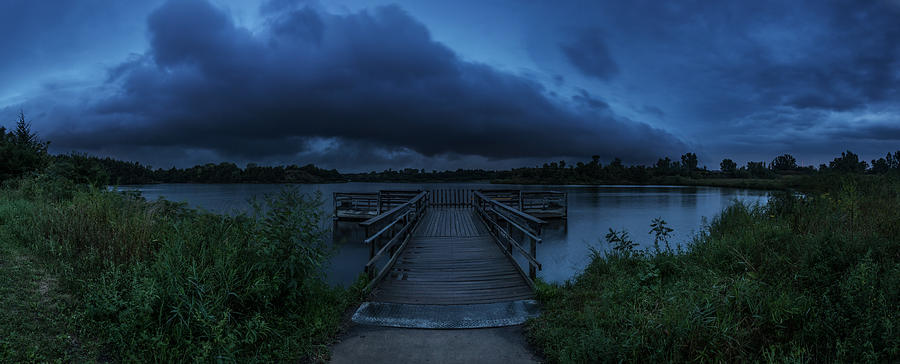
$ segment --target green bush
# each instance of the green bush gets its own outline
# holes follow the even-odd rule
[[[804,196],[791,193],[776,193],[766,206],[734,205],[726,209],[680,253],[670,251],[621,253],[628,245],[621,232],[607,237],[617,247],[608,254],[597,254],[582,274],[563,285],[541,285],[538,292],[544,307],[543,316],[528,323],[529,338],[551,362],[694,361],[890,362],[900,360],[900,308],[900,234],[900,183],[894,177],[848,177],[820,183],[816,188],[824,192]]]
[[[331,255],[322,226],[319,197],[309,198],[289,189],[263,200],[255,214],[232,217],[194,211],[166,201],[148,202],[137,196],[88,188],[70,190],[71,198],[47,199],[51,192],[24,183],[17,189],[5,191],[0,203],[0,226],[13,232],[19,241],[52,264],[54,270],[64,279],[62,283],[78,298],[79,322],[97,342],[95,347],[101,357],[132,361],[293,360],[325,357],[327,340],[335,334],[345,309],[361,299],[361,283],[349,289],[329,287],[322,278],[321,267]]]

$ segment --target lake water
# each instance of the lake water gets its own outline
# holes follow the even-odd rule
[[[711,187],[662,186],[561,186],[499,185],[471,183],[422,184],[390,183],[341,183],[333,184],[291,185],[306,193],[321,192],[326,212],[332,213],[332,192],[375,192],[382,189],[405,190],[449,188],[547,190],[564,191],[568,193],[568,220],[551,221],[543,230],[543,243],[537,248],[537,256],[544,269],[538,274],[547,281],[562,282],[578,274],[589,263],[591,248],[605,250],[610,248],[603,238],[610,228],[628,231],[640,248],[652,247],[653,239],[649,233],[651,220],[657,217],[663,218],[673,230],[670,242],[674,245],[686,243],[725,207],[737,200],[749,203],[763,203],[769,198],[766,191]],[[220,213],[241,213],[250,210],[249,198],[278,192],[285,186],[275,184],[159,184],[153,185],[123,187],[122,190],[139,190],[148,199],[164,198],[172,201],[187,202],[190,206]],[[327,270],[328,281],[337,284],[349,284],[357,277],[368,258],[368,247],[361,244],[363,233],[354,223],[340,223],[333,226],[330,218],[322,223],[332,229],[332,242],[338,246],[338,251]]]

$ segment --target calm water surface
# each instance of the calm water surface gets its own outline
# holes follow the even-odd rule
[[[538,246],[538,259],[545,268],[538,274],[547,281],[561,282],[571,278],[582,270],[589,263],[591,248],[605,250],[609,248],[602,238],[610,228],[628,231],[640,248],[651,247],[653,242],[648,232],[652,218],[661,217],[673,228],[673,245],[686,243],[726,206],[737,200],[750,203],[765,203],[769,193],[764,191],[711,187],[653,186],[526,186],[467,183],[463,184],[340,183],[336,184],[293,185],[301,191],[309,193],[322,192],[325,211],[332,213],[332,192],[374,192],[384,189],[417,189],[442,188],[552,190],[568,192],[568,220],[553,221],[543,229],[543,244]],[[269,184],[159,184],[120,188],[124,190],[140,190],[147,199],[165,198],[172,201],[187,202],[190,206],[220,213],[241,213],[250,210],[249,198],[279,192],[285,185]],[[338,250],[327,271],[329,281],[336,284],[349,284],[357,277],[368,258],[368,247],[362,245],[363,233],[354,223],[340,223],[333,226],[330,217],[322,223],[333,230],[332,239]]]

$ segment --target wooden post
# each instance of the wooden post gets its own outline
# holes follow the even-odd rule
[[[376,216],[381,214],[382,212],[382,206],[381,191],[379,191],[377,195],[377,205],[376,209],[377,211]]]
[[[369,243],[370,253],[369,258],[370,260],[374,257],[376,252],[375,247],[375,241],[373,241]],[[370,277],[368,278],[373,278],[374,276],[374,265],[373,267],[369,267],[368,271],[366,271],[366,274]],[[365,233],[365,237],[368,238],[369,236],[369,228],[367,225],[364,230]]]
[[[511,225],[509,221],[504,220],[505,222],[506,227],[507,243],[507,250],[510,255],[512,255],[513,249],[513,244],[511,240],[512,238]]]
[[[533,259],[537,260],[536,253],[536,246],[537,242],[535,239],[531,239],[530,248],[530,253]],[[533,265],[529,264],[529,276],[533,282],[536,278],[536,269]],[[540,237],[542,236],[542,228],[539,224],[536,229],[537,234],[536,235]]]
[[[530,253],[532,257],[536,259],[536,240],[532,239],[528,239],[531,241],[530,246]],[[536,278],[536,270],[535,266],[529,263],[529,276],[533,282]]]

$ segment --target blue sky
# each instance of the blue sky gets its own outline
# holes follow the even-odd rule
[[[42,2],[11,0],[0,3],[0,31],[5,57],[0,58],[0,124],[10,126],[21,108],[55,152],[80,151],[167,167],[224,161],[288,164],[314,163],[343,170],[398,168],[505,168],[564,159],[577,162],[599,154],[605,161],[617,156],[630,163],[653,163],[656,158],[694,152],[712,169],[726,156],[737,161],[768,160],[781,153],[792,153],[802,165],[824,163],[848,148],[871,160],[900,147],[900,1],[681,1],[677,2],[513,1],[203,1],[129,1],[98,0]]]

